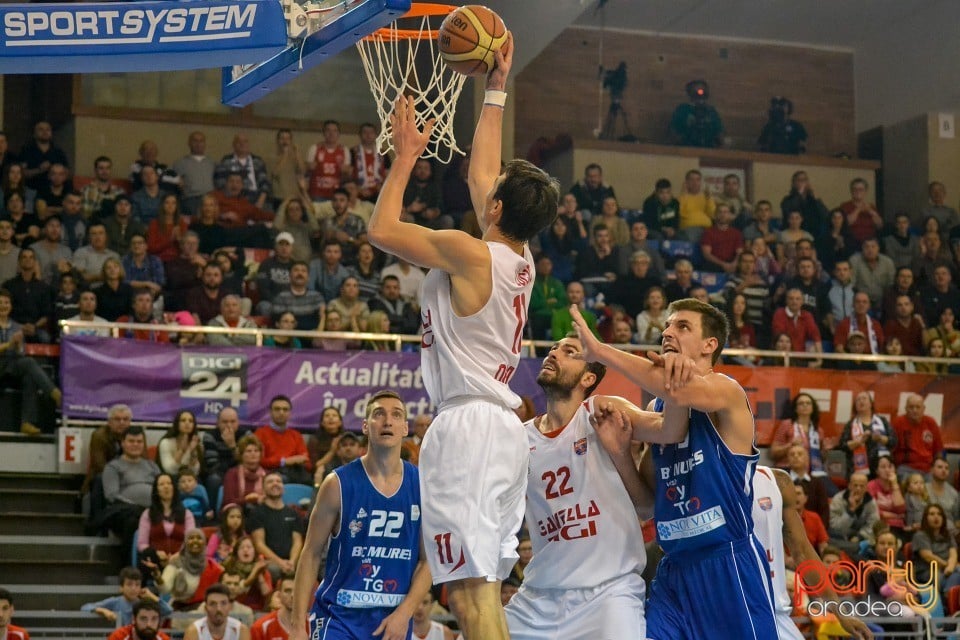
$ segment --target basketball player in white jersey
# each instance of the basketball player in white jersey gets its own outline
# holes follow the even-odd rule
[[[196,621],[188,627],[184,634],[184,640],[250,640],[250,629],[238,620],[228,617],[232,606],[229,589],[224,585],[219,583],[210,586],[205,593],[205,616]]]
[[[809,541],[797,508],[796,491],[790,476],[784,471],[763,466],[757,466],[753,482],[754,503],[753,508],[754,532],[765,550],[770,567],[775,599],[775,611],[778,622],[779,640],[802,640],[802,636],[791,618],[793,604],[787,591],[784,549],[784,541],[797,565],[808,560],[817,560],[819,556]],[[874,636],[862,621],[836,613],[839,623],[855,639],[868,639]],[[824,600],[838,600],[837,596],[828,586],[823,593]]]
[[[543,362],[537,381],[547,396],[547,413],[524,424],[530,450],[526,518],[535,555],[525,570],[523,585],[505,609],[512,640],[535,640],[548,637],[554,640],[631,640],[645,635],[643,571],[647,563],[640,523],[620,475],[640,480],[628,448],[613,455],[605,451],[591,422],[594,405],[629,404],[623,399],[589,398],[606,373],[604,365],[582,360],[580,339],[574,333],[554,344]],[[637,418],[629,429],[657,443],[671,438],[661,414],[632,408]]]
[[[412,619],[413,623],[412,629],[413,633],[410,640],[454,640],[456,635],[453,631],[444,625],[431,619],[431,613],[435,602],[432,593],[428,592],[424,597],[414,612]]]
[[[448,583],[449,604],[468,640],[501,640],[509,637],[499,596],[500,586],[518,557],[516,535],[523,518],[528,446],[514,409],[521,401],[507,386],[517,367],[534,275],[533,262],[527,242],[555,219],[559,194],[558,182],[525,160],[510,160],[501,172],[501,131],[506,82],[512,59],[512,36],[508,36],[487,79],[487,93],[474,138],[468,180],[471,197],[483,233],[481,240],[456,230],[434,230],[401,221],[402,199],[413,166],[429,140],[432,122],[419,129],[412,97],[398,99],[391,120],[396,158],[368,225],[368,238],[374,245],[413,264],[432,269],[421,286],[420,300],[423,329],[421,348],[424,383],[438,412],[423,442],[419,461],[423,510],[422,531],[434,583]]]

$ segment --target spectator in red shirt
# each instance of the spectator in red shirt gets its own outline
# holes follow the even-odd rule
[[[874,204],[867,202],[866,198],[869,186],[865,179],[855,178],[850,184],[851,200],[843,203],[839,207],[847,219],[849,231],[856,243],[857,250],[865,239],[876,237],[883,225],[883,221]]]
[[[271,421],[269,425],[262,426],[256,430],[255,435],[263,445],[263,453],[261,464],[268,472],[278,472],[283,478],[285,483],[312,484],[312,465],[305,442],[301,433],[293,429],[288,429],[287,425],[292,407],[290,399],[282,394],[273,398],[270,403]]]
[[[868,295],[864,292],[856,292],[853,299],[853,314],[839,321],[834,332],[834,342],[835,350],[840,353],[844,352],[848,335],[856,331],[862,332],[867,339],[867,345],[871,354],[883,354],[884,334],[879,322],[869,316],[871,303]]]
[[[256,222],[273,222],[274,214],[257,207],[252,203],[244,192],[243,183],[243,175],[239,172],[230,172],[223,190],[212,192],[219,205],[220,215],[218,221],[221,225],[229,229],[241,228]]]
[[[12,594],[6,589],[0,587],[0,636],[7,640],[30,640],[29,634],[26,630],[11,623],[12,618],[14,614],[14,604]]]
[[[704,270],[733,274],[736,269],[738,255],[744,250],[744,239],[741,231],[731,226],[733,219],[733,214],[729,205],[721,203],[716,208],[714,225],[707,229],[701,237],[700,244],[703,257],[703,266]]]
[[[150,600],[141,600],[133,606],[134,623],[119,628],[110,634],[107,640],[170,640],[166,634],[159,631],[161,619],[161,611],[158,603]],[[8,633],[7,639],[12,638]],[[29,640],[29,636],[25,637]]]
[[[803,294],[800,289],[792,288],[786,292],[786,306],[777,309],[772,319],[772,331],[774,335],[784,333],[790,336],[793,351],[803,352],[808,350],[806,346],[808,342],[812,343],[812,351],[822,353],[823,349],[819,330],[815,319],[811,313],[802,309],[803,301]],[[819,366],[820,361],[813,361],[809,366]]]
[[[814,511],[806,509],[808,498],[804,485],[800,480],[795,480],[794,483],[797,499],[797,510],[803,523],[804,529],[810,543],[820,555],[829,542],[829,537],[820,515]]]
[[[898,416],[892,421],[892,426],[896,433],[898,443],[893,453],[897,468],[898,475],[904,475],[915,472],[928,476],[935,460],[943,455],[943,447],[939,425],[931,417],[924,415],[924,398],[917,394],[911,394],[906,400],[906,414]]]

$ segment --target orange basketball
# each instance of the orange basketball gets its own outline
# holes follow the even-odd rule
[[[465,75],[484,75],[495,66],[495,54],[506,41],[506,28],[502,19],[494,12],[488,8],[480,5],[468,5],[459,8],[448,14],[440,26],[438,38],[441,55],[447,65],[453,70]]]

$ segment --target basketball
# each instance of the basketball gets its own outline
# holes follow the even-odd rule
[[[480,5],[469,5],[458,8],[446,16],[440,27],[438,37],[441,55],[447,66],[459,73],[469,76],[486,74],[495,66],[495,54],[506,41],[506,27],[501,17],[488,8]]]

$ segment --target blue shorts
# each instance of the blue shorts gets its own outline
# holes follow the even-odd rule
[[[379,626],[384,618],[392,613],[394,609],[378,608],[364,608],[350,609],[342,607],[336,607],[332,610],[325,607],[316,599],[308,615],[308,637],[312,640],[370,640],[374,638],[373,633]],[[407,634],[409,640],[412,632],[412,619]]]
[[[706,637],[716,640],[770,640],[778,637],[769,567],[761,545],[752,537],[700,551],[686,552],[676,559],[672,556],[664,557],[659,564],[646,609],[647,638],[651,640],[696,640]]]

